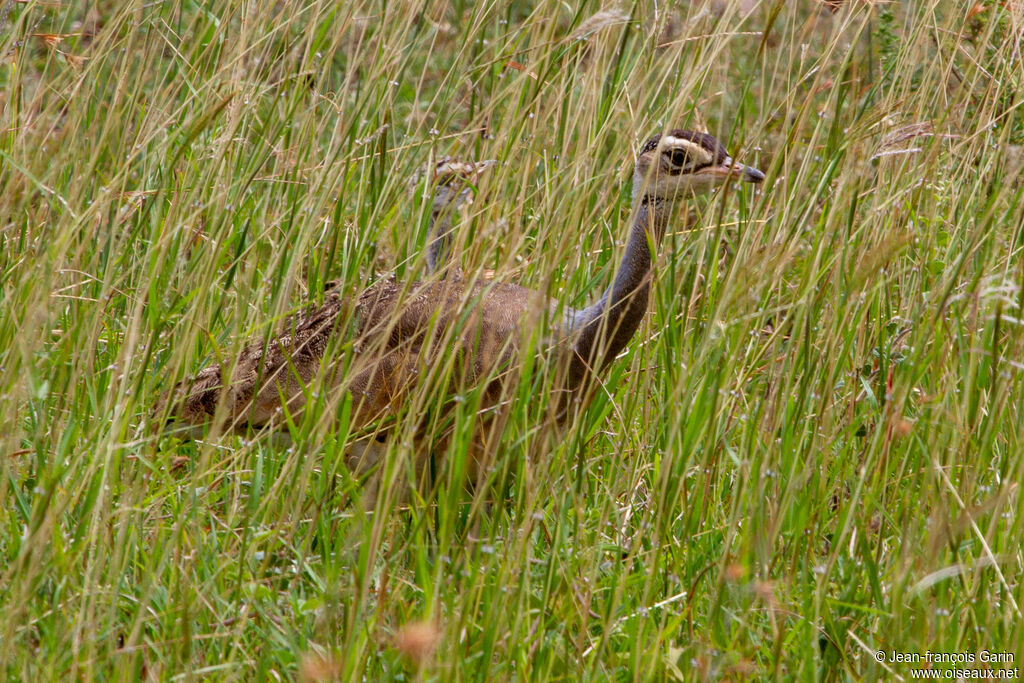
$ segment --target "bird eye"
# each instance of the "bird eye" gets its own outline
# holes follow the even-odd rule
[[[665,154],[669,159],[673,167],[681,167],[688,163],[689,159],[687,152],[681,149],[674,149],[672,150],[666,150]]]

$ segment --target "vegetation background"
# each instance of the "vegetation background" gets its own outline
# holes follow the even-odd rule
[[[9,0],[0,6],[0,659],[7,679],[565,680],[910,678],[910,665],[876,661],[875,652],[1010,652],[1017,668],[1024,657],[1022,472],[1024,216],[1021,170],[1024,6],[1018,1],[596,3],[238,1],[73,3]],[[439,155],[497,159],[460,222],[458,258],[469,274],[488,269],[578,305],[600,294],[618,260],[629,213],[629,176],[638,144],[654,131],[705,127],[769,179],[696,201],[661,248],[650,316],[589,411],[560,439],[532,427],[548,396],[534,384],[520,387],[491,486],[468,492],[457,477],[458,439],[430,492],[365,508],[340,456],[352,438],[345,414],[290,425],[291,446],[260,435],[182,441],[153,430],[148,413],[171,383],[274,328],[335,280],[353,291],[391,272],[403,280],[422,276],[429,187],[409,179]],[[410,410],[426,410],[448,399],[425,392]],[[455,427],[473,425],[471,399]]]

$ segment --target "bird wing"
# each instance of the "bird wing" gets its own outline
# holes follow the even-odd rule
[[[369,288],[353,300],[331,290],[324,304],[291,317],[273,338],[248,342],[232,364],[220,363],[204,368],[195,377],[179,384],[172,393],[171,420],[194,425],[210,423],[222,409],[226,427],[259,427],[275,423],[286,410],[293,415],[303,408],[311,385],[345,389],[352,394],[357,427],[399,408],[411,389],[448,357],[456,369],[447,376],[448,391],[458,391],[485,379],[499,367],[514,363],[524,318],[539,294],[518,286],[492,282],[465,283],[461,279],[415,283],[404,289],[389,278]]]

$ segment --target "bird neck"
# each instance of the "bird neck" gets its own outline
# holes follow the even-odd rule
[[[470,189],[466,188],[460,191],[449,186],[439,186],[435,190],[428,230],[428,240],[426,256],[428,274],[432,274],[445,269],[449,264],[452,254],[452,248],[453,216],[470,196]],[[451,272],[458,272],[458,264],[451,264]],[[442,272],[442,278],[446,273]]]
[[[445,207],[440,210],[434,210],[431,214],[426,258],[427,262],[427,272],[432,274],[447,264],[450,257],[450,248],[452,224],[450,210],[444,210]]]
[[[652,248],[657,248],[665,234],[673,209],[671,201],[646,196],[642,197],[638,205],[635,191],[633,218],[625,253],[616,271],[613,282],[598,301],[574,315],[568,322],[569,333],[573,335],[574,365],[579,365],[573,375],[599,370],[618,355],[631,340],[646,313],[651,279]]]
[[[434,191],[428,227],[428,239],[426,255],[428,273],[433,273],[446,264],[450,256],[450,248],[452,224],[452,217],[456,196],[448,186],[437,186]]]

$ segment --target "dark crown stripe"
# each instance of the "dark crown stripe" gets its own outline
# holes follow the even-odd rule
[[[679,129],[674,129],[666,132],[670,136],[691,141],[699,145],[712,153],[715,163],[723,163],[729,155],[724,147],[716,138],[709,134]],[[658,133],[647,140],[640,152],[642,154],[656,150],[662,137],[662,133]]]

